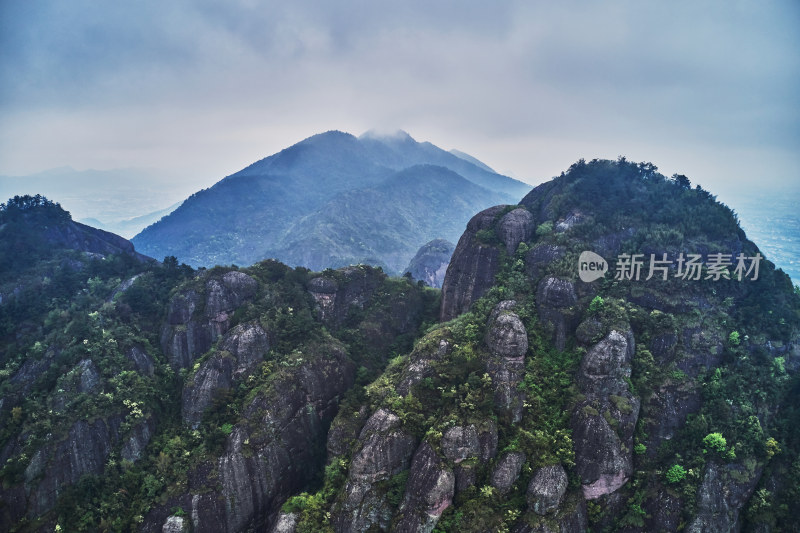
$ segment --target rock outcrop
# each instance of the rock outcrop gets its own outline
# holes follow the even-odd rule
[[[584,533],[590,531],[588,525],[588,515],[585,502],[581,497],[567,496],[561,503],[556,513],[549,513],[545,516],[541,516],[535,513],[526,515],[513,529],[513,533]]]
[[[754,464],[749,467],[741,464],[731,464],[721,465],[710,461],[706,468],[697,496],[697,513],[693,521],[687,526],[686,530],[691,533],[702,533],[708,531],[735,532],[741,529],[739,511],[752,494],[760,478],[762,469]]]
[[[254,296],[258,287],[257,281],[248,275],[238,271],[228,271],[220,277],[210,277],[203,283],[203,293],[191,288],[185,289],[174,296],[170,302],[167,317],[167,322],[162,329],[161,344],[171,366],[175,369],[190,367],[194,361],[207,351],[215,340],[229,329],[232,314],[235,309]]]
[[[412,461],[404,498],[398,511],[398,519],[392,531],[407,533],[431,533],[442,513],[452,504],[455,487],[455,477],[452,471],[447,468],[431,446],[427,442],[423,442],[416,452]]]
[[[507,254],[511,256],[515,253],[519,244],[530,240],[535,230],[535,221],[533,216],[526,208],[517,208],[502,216],[497,224],[497,232],[500,239],[506,247]]]
[[[267,334],[257,322],[237,326],[223,336],[218,345],[216,352],[203,362],[190,381],[184,386],[182,402],[182,413],[184,421],[194,428],[199,425],[204,412],[218,394],[231,388],[233,384],[247,376],[263,361],[270,348]]]
[[[422,281],[430,287],[441,288],[453,253],[455,249],[455,245],[448,241],[443,239],[436,239],[427,243],[420,248],[410,262],[404,272],[410,273],[413,279]]]
[[[294,513],[281,513],[278,518],[270,533],[293,533],[296,531],[297,521],[297,515]]]
[[[335,329],[341,326],[344,322],[352,308],[359,310],[363,309],[381,283],[383,276],[374,269],[356,266],[344,268],[336,271],[336,277],[321,276],[311,279],[308,285],[308,290],[314,299],[317,305],[319,320],[329,328]]]
[[[634,349],[632,332],[624,333],[612,330],[604,339],[587,351],[581,363],[577,378],[579,386],[584,398],[573,411],[571,423],[576,459],[576,471],[580,477],[585,498],[590,500],[613,493],[627,482],[633,471],[633,435],[641,401],[630,392],[626,379],[630,377],[632,356]]]
[[[472,457],[477,457],[480,453],[481,449],[480,442],[477,430],[474,424],[467,426],[454,426],[448,429],[444,434],[442,438],[441,445],[443,453],[448,460],[457,464]]]
[[[38,450],[32,458],[24,474],[27,497],[27,516],[32,519],[50,510],[55,506],[58,495],[65,487],[75,484],[86,474],[102,474],[107,459],[119,436],[119,428],[123,418],[118,416],[107,420],[97,419],[91,422],[83,420],[78,421],[71,426],[64,440],[49,444]],[[25,506],[21,506],[18,511],[25,512]]]
[[[512,301],[505,301],[499,303],[494,310],[488,324],[486,343],[489,349],[490,356],[487,361],[486,368],[494,387],[494,399],[498,411],[508,418],[513,423],[519,422],[522,418],[523,406],[525,395],[519,388],[524,376],[525,366],[525,355],[528,349],[528,343],[527,332],[519,316],[511,311],[516,303]]]
[[[551,264],[562,258],[566,252],[566,248],[564,246],[542,243],[534,246],[526,253],[525,258],[526,273],[531,280],[536,281],[543,275],[546,268]]]
[[[125,353],[126,358],[130,361],[136,371],[145,376],[149,377],[153,377],[155,369],[155,365],[151,356],[147,354],[143,347],[138,346],[134,346]]]
[[[539,317],[546,329],[551,335],[556,348],[560,350],[564,350],[567,335],[573,332],[576,327],[579,314],[578,310],[574,307],[578,300],[574,283],[571,281],[549,276],[540,281],[537,288],[537,308]]]
[[[436,345],[429,347],[425,345],[415,348],[409,356],[411,362],[405,369],[397,389],[399,393],[405,396],[410,392],[412,386],[418,383],[423,379],[435,375],[434,363],[443,360],[452,350],[451,342],[445,339],[440,339]]]
[[[564,469],[561,465],[552,465],[539,468],[534,473],[528,486],[527,493],[528,507],[541,516],[558,509],[565,495],[568,483],[567,475]]]
[[[500,267],[500,251],[496,246],[481,241],[479,232],[491,232],[497,217],[505,210],[507,206],[496,206],[480,212],[470,220],[464,233],[459,240],[448,267],[442,289],[442,300],[440,318],[443,322],[452,319],[467,310],[473,302],[482,296],[494,283],[494,278]]]
[[[490,484],[502,495],[507,494],[519,477],[522,467],[526,460],[525,454],[518,451],[512,451],[505,454],[499,459],[492,472],[490,478]]]
[[[337,410],[339,397],[353,384],[355,370],[353,363],[341,349],[331,346],[325,356],[314,358],[300,365],[283,371],[270,387],[246,405],[240,422],[234,425],[225,443],[224,453],[212,464],[202,464],[191,474],[185,506],[191,510],[193,532],[233,532],[270,525],[277,519],[277,510],[286,498],[309,482],[316,468],[322,467],[325,449],[321,447],[327,429]],[[159,524],[169,507],[165,506],[153,510],[145,520],[146,524]],[[219,485],[218,491],[207,492],[208,485]],[[153,529],[147,525],[145,531]]]
[[[134,463],[142,458],[146,448],[155,431],[156,426],[154,417],[150,416],[138,424],[133,428],[129,437],[124,443],[119,454],[123,459]]]
[[[387,529],[392,517],[392,510],[387,501],[385,492],[377,490],[375,484],[385,481],[409,468],[416,445],[416,439],[400,429],[400,419],[394,414],[384,409],[380,409],[372,415],[363,428],[359,437],[359,447],[353,457],[347,481],[343,490],[344,498],[333,510],[335,530],[339,533],[355,533],[368,530],[372,527]]]
[[[45,232],[45,238],[53,248],[66,248],[103,256],[114,254],[125,254],[143,262],[153,262],[153,259],[135,251],[134,246],[130,241],[113,233],[95,228],[75,221],[69,221],[64,224],[50,225]]]

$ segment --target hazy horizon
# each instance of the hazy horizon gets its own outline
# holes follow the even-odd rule
[[[800,117],[796,99],[800,86],[800,4],[787,0],[765,4],[748,2],[672,2],[667,5],[621,1],[594,4],[576,0],[557,4],[528,2],[365,5],[356,2],[299,4],[231,2],[222,6],[204,2],[112,4],[81,0],[67,4],[53,1],[1,3],[0,14],[0,175],[25,175],[67,165],[80,169],[154,168],[175,180],[192,180],[206,186],[248,164],[323,130],[337,129],[358,135],[370,129],[404,129],[417,139],[470,153],[501,173],[535,185],[561,172],[577,159],[607,158],[652,161],[667,175],[682,172],[711,191],[749,190],[796,183],[800,157]]]

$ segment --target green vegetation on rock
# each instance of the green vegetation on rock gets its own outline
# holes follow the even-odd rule
[[[123,254],[98,256],[78,250],[52,249],[0,286],[2,425],[2,497],[8,504],[0,512],[2,526],[28,532],[60,525],[77,530],[160,530],[170,517],[190,521],[195,531],[245,531],[292,519],[298,531],[470,531],[793,530],[793,505],[800,495],[800,297],[785,275],[764,259],[757,280],[680,278],[673,269],[645,280],[614,279],[619,254],[741,253],[753,257],[759,250],[741,231],[732,212],[683,176],[664,177],[653,164],[618,161],[580,161],[559,177],[536,188],[517,205],[492,207],[474,216],[457,246],[441,292],[363,265],[316,273],[266,260],[248,268],[220,267],[195,271],[170,258],[156,264]],[[592,249],[610,262],[607,276],[589,284],[578,280],[577,256]],[[60,457],[83,457],[85,469],[73,475]],[[95,443],[70,452],[66,442]]]

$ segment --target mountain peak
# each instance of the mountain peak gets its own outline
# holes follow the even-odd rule
[[[401,129],[387,130],[374,128],[367,131],[360,136],[359,135],[359,140],[367,140],[365,139],[387,142],[417,142],[407,132]]]

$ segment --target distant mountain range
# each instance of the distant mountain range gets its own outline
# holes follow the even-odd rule
[[[447,152],[428,142],[418,142],[405,132],[382,136],[371,131],[359,137],[334,130],[311,137],[255,163],[186,199],[180,207],[133,238],[137,250],[158,259],[172,254],[193,267],[226,264],[248,265],[268,257],[317,270],[357,263],[377,264],[392,273],[400,274],[420,247],[437,237],[456,242],[473,212],[498,203],[516,203],[531,186],[495,172],[472,156],[459,152]]]
[[[125,238],[130,238],[137,234],[146,227],[156,222],[173,211],[180,206],[180,201],[164,209],[161,209],[150,213],[130,218],[114,218],[101,221],[92,217],[82,219],[78,222],[100,229],[107,231],[112,232]]]

